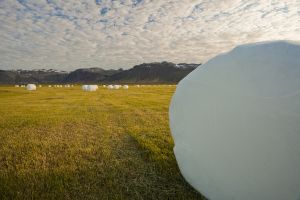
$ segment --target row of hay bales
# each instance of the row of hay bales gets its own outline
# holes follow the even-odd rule
[[[65,85],[48,85],[49,88],[54,87],[58,88],[67,87],[67,88],[74,87],[74,85],[67,84]],[[44,87],[42,85],[38,85],[38,86],[34,84],[29,84],[25,85],[16,85],[14,86],[18,88],[19,87],[23,87],[24,88],[28,86],[29,87],[37,87],[35,88],[40,87],[38,88]]]
[[[127,85],[122,85],[124,86],[120,85],[111,85],[105,86],[104,84],[104,88],[105,87],[108,89],[118,89],[122,88],[125,89],[129,89],[129,86]]]
[[[105,88],[113,90],[114,89],[129,89],[129,86],[127,85],[101,85]],[[96,91],[98,89],[98,85],[82,85],[82,90],[85,91]],[[36,90],[37,88],[38,87],[34,84],[27,84],[26,86],[24,85],[15,85],[15,87],[21,87],[25,88],[25,86],[27,90]],[[62,87],[69,88],[74,87],[74,85],[67,84],[65,85],[48,85],[49,88],[53,87],[56,88],[64,88]],[[161,86],[175,86],[173,85],[135,85],[135,87],[140,87]],[[42,85],[38,85],[39,88],[43,87]]]
[[[127,85],[122,85],[124,86],[120,85],[103,85],[104,88],[111,89],[118,89],[122,88],[125,89],[129,89],[129,86]],[[83,91],[96,91],[98,89],[98,85],[83,85],[82,88]]]

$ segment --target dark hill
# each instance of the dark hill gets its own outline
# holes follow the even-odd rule
[[[106,82],[132,83],[176,83],[178,82],[197,67],[200,64],[184,64],[182,63],[177,65],[173,63],[167,62],[160,63],[146,63],[139,65],[137,65],[132,68],[113,75],[104,80]]]
[[[72,83],[76,83],[80,82],[84,83],[93,82],[99,82],[103,81],[110,76],[111,76],[122,71],[123,70],[105,70],[101,68],[88,68],[84,69],[78,69],[74,71],[69,73],[67,77],[65,78],[64,82]]]
[[[143,83],[147,84],[166,83],[177,83],[188,74],[196,68],[200,64],[186,64],[184,63],[176,64],[168,62],[163,62],[161,63],[146,63],[139,65],[137,65],[130,69],[126,70],[118,69],[120,70],[107,70],[99,68],[90,68],[78,69],[69,73],[62,71],[56,71],[51,69],[47,70],[44,69],[40,70],[0,70],[0,84],[18,84],[37,83],[41,84],[50,83],[48,84],[55,83],[125,83]]]

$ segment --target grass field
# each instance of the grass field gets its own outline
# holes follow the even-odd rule
[[[162,86],[140,87],[142,88],[131,87],[127,90],[109,90],[102,88],[95,92],[83,92],[79,86],[72,88],[50,88],[44,87],[32,92],[10,86],[11,87],[0,87],[0,199],[189,199],[202,199],[202,197],[186,183],[180,174],[173,152],[173,142],[170,134],[168,122],[168,106],[175,87]]]

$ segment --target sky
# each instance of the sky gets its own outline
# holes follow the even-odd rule
[[[69,71],[77,68],[100,67],[106,69],[128,68],[134,65],[146,62],[153,62],[168,61],[176,63],[184,62],[189,63],[202,63],[222,52],[228,51],[237,45],[247,43],[271,40],[300,40],[300,0],[0,0],[0,69],[56,69]]]

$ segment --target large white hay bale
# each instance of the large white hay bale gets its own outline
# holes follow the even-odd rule
[[[27,84],[26,89],[30,91],[32,91],[36,90],[36,85],[34,84]]]
[[[114,88],[113,85],[109,85],[108,84],[107,89],[113,89]]]
[[[128,85],[124,85],[123,88],[124,89],[129,89],[129,86]]]
[[[175,144],[174,152],[181,171],[186,180],[195,188],[211,200],[296,200],[300,200],[300,83],[300,45],[291,42],[277,41],[275,42],[261,43],[239,46],[228,53],[217,56],[196,69],[180,82],[173,97],[170,109],[170,125]]]

